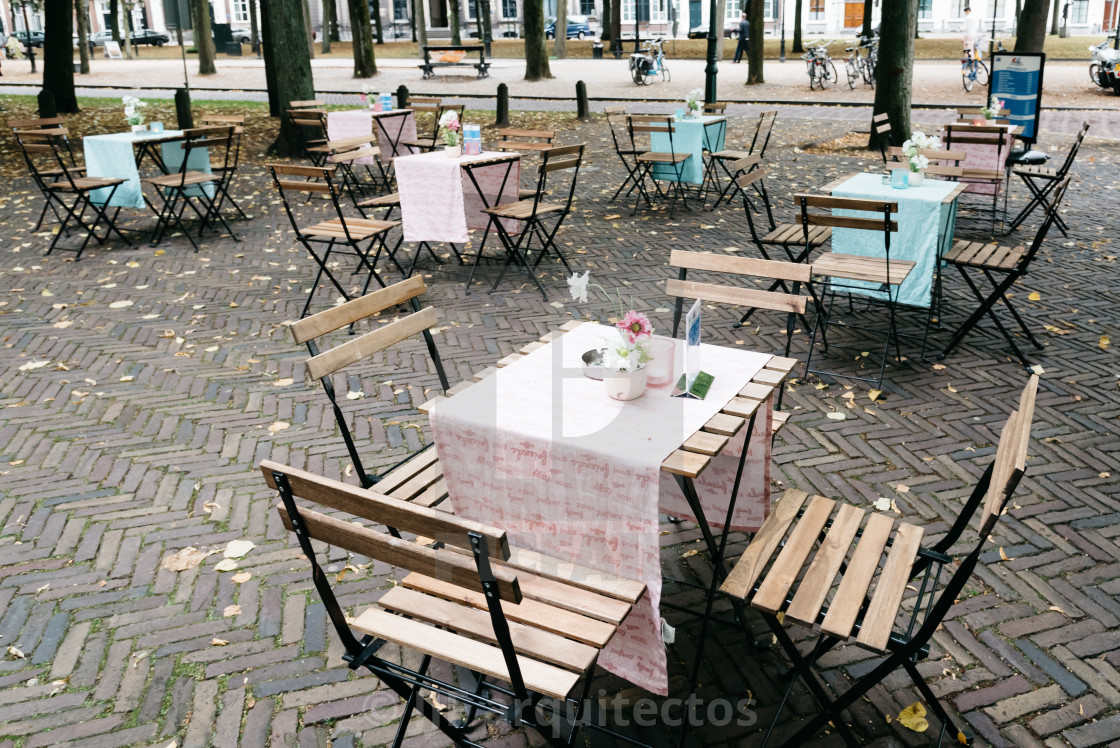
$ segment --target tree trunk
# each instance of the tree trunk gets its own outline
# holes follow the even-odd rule
[[[611,28],[611,38],[616,44],[621,45],[621,0],[611,0],[611,6],[610,18]]]
[[[557,15],[555,24],[554,47],[554,53],[557,59],[565,59],[566,53],[568,5],[568,0],[557,0]]]
[[[523,0],[523,6],[525,33],[525,51],[526,67],[525,80],[533,81],[552,78],[549,66],[548,54],[545,42],[544,25],[543,0]]]
[[[873,35],[872,16],[872,0],[864,0],[863,19],[861,34],[866,37],[870,37]]]
[[[258,25],[258,9],[257,0],[249,0],[250,30],[250,40],[251,46],[256,45],[257,49],[261,50],[260,43],[261,39],[260,32]]]
[[[308,48],[309,59],[314,59],[315,55],[314,43],[315,39],[314,31],[312,27],[310,15],[310,9],[308,0],[302,0],[302,7],[303,21],[305,32],[305,42]]]
[[[892,133],[901,138],[907,138],[911,132],[910,115],[912,95],[912,75],[914,48],[913,38],[917,20],[917,0],[900,0],[896,2],[884,3],[882,9],[879,52],[876,70],[876,84],[874,113],[888,113]],[[869,141],[869,148],[876,149],[879,144],[873,129]],[[888,145],[901,145],[901,141]]]
[[[427,29],[425,0],[413,0],[413,9],[414,39],[421,48],[427,45]]]
[[[377,44],[384,44],[381,13],[380,0],[372,0],[372,6],[371,11],[375,27],[375,40]]]
[[[198,74],[203,75],[216,74],[215,57],[215,52],[211,29],[208,0],[191,0],[191,7],[193,18],[193,33],[195,46],[198,54],[199,67]]]
[[[323,18],[322,22],[323,36],[321,42],[320,53],[324,55],[331,53],[331,39],[330,30],[332,17],[336,10],[334,0],[323,0],[322,5]],[[351,16],[351,24],[355,23],[353,16]]]
[[[338,20],[338,4],[337,0],[329,0],[331,8],[330,37],[332,42],[341,42]]]
[[[1047,0],[1025,0],[1023,5],[1017,30],[1017,34],[1014,52],[1042,52],[1046,34],[1047,12]]]
[[[89,27],[89,21],[88,8],[86,0],[78,0],[78,5],[76,14],[80,65],[80,72],[87,75],[90,71],[90,53],[88,45]]]
[[[119,0],[109,0],[109,22],[112,39],[119,44],[121,41],[119,25]]]
[[[451,28],[451,45],[461,45],[460,18],[461,13],[459,0],[449,0],[448,4],[450,17],[449,21]]]
[[[286,116],[291,101],[314,99],[314,90],[309,51],[306,39],[306,27],[300,0],[262,0],[264,37],[263,43],[266,72],[271,68],[275,87],[280,126],[278,137],[269,150],[271,154],[282,157],[299,155],[299,137]]]
[[[1021,21],[1022,7],[1022,0],[1016,0],[1015,5],[1015,16],[1014,14],[1016,33],[1018,33],[1019,25]]]
[[[123,16],[124,24],[122,44],[123,50],[123,56],[127,59],[133,59],[133,52],[131,43],[132,27],[132,21],[131,14],[127,0],[124,4],[124,11]]]
[[[278,86],[276,78],[276,66],[272,43],[269,9],[267,0],[261,0],[261,21],[259,47],[264,64],[264,68],[269,105],[270,117],[281,117],[285,115],[280,106]]]
[[[369,78],[377,73],[368,4],[366,0],[349,0],[349,9],[352,33],[352,43],[354,63],[354,78]]]
[[[747,54],[748,64],[748,77],[746,83],[751,85],[764,83],[763,63],[764,59],[764,7],[763,0],[751,0],[748,4],[748,19],[750,26],[750,42]]]
[[[72,0],[45,0],[43,8],[45,20],[43,51],[43,88],[53,93],[58,113],[78,113],[78,109],[74,87],[73,66],[73,25],[72,21],[73,9]]]
[[[1059,19],[1060,7],[1062,3],[1062,0],[1052,0],[1052,19],[1050,31],[1050,35],[1058,35],[1059,31]]]
[[[791,51],[794,53],[804,53],[802,41],[802,0],[796,0],[795,5],[795,10],[793,36],[792,47]]]
[[[612,32],[611,19],[611,4],[610,0],[602,0],[601,27],[602,29],[600,37],[600,41],[608,41],[612,39],[611,30]]]
[[[723,60],[725,55],[724,44],[724,29],[726,25],[726,0],[717,0],[717,12],[718,20],[716,25],[717,37],[717,60]],[[761,0],[759,0],[759,4],[761,7]],[[752,27],[752,38],[754,37]]]

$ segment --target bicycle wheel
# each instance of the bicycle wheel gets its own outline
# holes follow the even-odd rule
[[[633,79],[636,85],[644,85],[644,75],[637,64],[631,59],[630,67]]]
[[[669,70],[667,66],[663,60],[661,66],[661,72],[663,80],[665,83],[671,82],[671,75]]]
[[[810,85],[810,89],[814,91],[816,79],[815,71],[815,67],[814,62],[810,61],[807,66],[807,72],[809,79]]]
[[[838,71],[834,63],[830,60],[826,69],[826,73],[830,72],[830,80],[834,83],[838,85],[840,81]]]
[[[847,81],[850,88],[854,90],[855,83],[861,76],[858,66],[850,59],[846,63],[846,69]]]
[[[975,72],[973,67],[973,63],[966,63],[962,65],[962,84],[966,92],[971,92],[975,79]]]
[[[976,80],[980,86],[987,86],[989,78],[989,73],[986,64],[982,61],[977,61]]]

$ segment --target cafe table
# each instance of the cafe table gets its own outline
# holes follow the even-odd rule
[[[725,116],[711,115],[704,115],[697,117],[674,116],[673,121],[674,128],[671,147],[669,134],[662,132],[651,133],[651,148],[654,152],[667,153],[688,154],[690,156],[681,169],[681,181],[698,185],[702,183],[704,170],[703,151],[716,152],[723,149],[725,140],[727,120]],[[654,164],[651,174],[657,179],[677,181],[677,172],[671,164]]]
[[[82,140],[87,173],[89,177],[119,178],[127,180],[113,193],[109,206],[116,207],[143,209],[148,205],[142,192],[140,168],[147,154],[163,174],[176,172],[181,167],[183,156],[182,131],[136,131],[87,136]],[[188,170],[212,173],[208,149],[197,149],[192,152],[187,165]],[[91,198],[95,204],[104,204],[109,189],[92,191]],[[207,185],[206,189],[211,192],[214,187]]]
[[[332,111],[327,113],[327,135],[328,141],[342,140],[362,136],[373,136],[373,111],[369,109],[356,109],[352,110]],[[373,156],[366,156],[354,160],[349,163],[359,165],[373,165],[374,161]],[[333,160],[332,156],[327,160]]]
[[[883,173],[857,173],[837,180],[825,188],[835,197],[868,199],[898,203],[898,231],[891,234],[891,259],[916,262],[915,267],[896,293],[897,303],[929,309],[940,257],[950,248],[953,237],[959,196],[968,188],[966,183],[926,178],[920,186],[897,189],[885,183]],[[855,229],[833,228],[832,251],[836,253],[877,257],[886,256],[882,232],[872,232]],[[860,292],[875,298],[885,299],[887,294],[871,282],[845,281],[845,287],[866,289]],[[840,215],[866,215],[850,211],[834,211]]]
[[[648,594],[640,600],[598,659],[603,668],[659,695],[669,692],[661,616],[660,513],[697,520],[721,577],[726,574],[712,528],[727,525],[734,530],[757,530],[769,511],[772,395],[796,362],[740,348],[701,345],[702,369],[715,377],[704,400],[672,398],[669,387],[648,389],[642,397],[625,403],[608,398],[604,383],[585,376],[582,355],[617,335],[615,328],[573,320],[475,376],[475,382],[458,385],[420,409],[428,413],[441,476],[410,481],[417,491],[441,484],[456,515],[504,528],[512,544],[613,577],[645,582]],[[681,372],[684,341],[675,341],[676,371]]]

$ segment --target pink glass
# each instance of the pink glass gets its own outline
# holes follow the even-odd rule
[[[647,382],[649,386],[656,387],[665,386],[673,382],[675,358],[675,341],[669,338],[655,337],[646,345],[651,359],[647,364]]]

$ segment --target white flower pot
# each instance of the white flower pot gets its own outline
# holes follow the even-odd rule
[[[135,133],[136,132],[144,132],[148,129],[146,124],[140,124],[131,126],[131,131]]]
[[[462,154],[462,148],[461,143],[453,146],[445,146],[444,150],[446,155],[450,158],[459,158]]]
[[[920,171],[911,171],[909,174],[908,185],[911,187],[918,187],[923,185],[924,181],[924,173]]]
[[[615,400],[626,401],[637,399],[645,393],[647,382],[647,369],[643,367],[633,371],[603,371],[603,382],[608,396]]]

